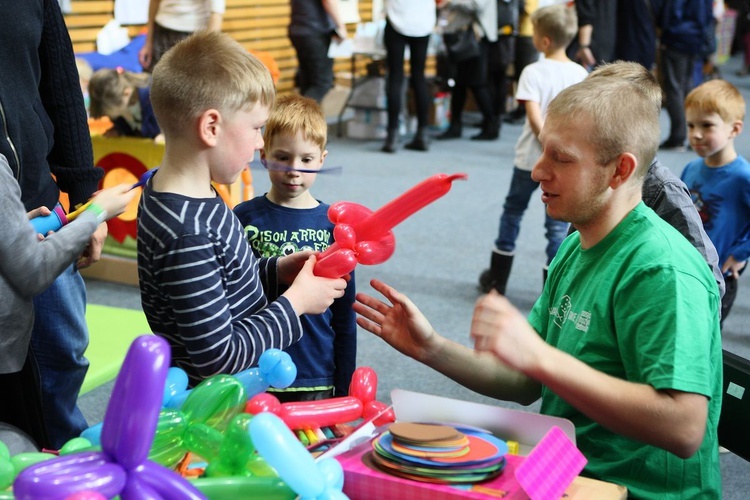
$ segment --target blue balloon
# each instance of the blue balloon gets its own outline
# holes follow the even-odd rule
[[[80,437],[87,439],[91,444],[93,446],[100,446],[101,442],[101,437],[103,422],[90,426],[81,433]]]
[[[238,379],[243,386],[247,394],[248,399],[256,395],[264,392],[268,389],[269,384],[258,367],[245,370],[235,374],[234,377]]]
[[[188,384],[188,377],[185,371],[177,367],[170,367],[167,374],[162,402],[162,407],[167,407],[171,400],[177,395],[187,390]]]
[[[253,417],[250,422],[249,429],[252,441],[262,458],[277,471],[282,480],[302,498],[316,498],[326,492],[326,484],[312,456],[281,419],[272,413],[264,412]]]

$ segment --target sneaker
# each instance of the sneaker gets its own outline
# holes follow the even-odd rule
[[[687,148],[684,143],[684,141],[674,141],[670,139],[666,139],[663,143],[660,144],[659,149],[661,150],[679,152],[686,152]]]

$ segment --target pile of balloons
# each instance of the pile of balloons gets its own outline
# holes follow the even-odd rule
[[[212,376],[188,393],[179,409],[161,408],[168,391],[171,396],[182,391],[165,390],[169,368],[169,346],[162,338],[150,335],[137,338],[130,347],[114,387],[101,430],[100,450],[93,449],[87,439],[79,438],[68,443],[59,456],[43,453],[12,457],[0,446],[0,477],[7,485],[15,478],[13,488],[16,499],[35,499],[39,498],[89,500],[119,496],[124,500],[133,499],[273,498],[332,499],[347,498],[342,492],[344,472],[336,459],[315,460],[280,418],[270,413],[254,416],[242,412],[247,402],[246,386],[237,378],[227,375]],[[188,480],[156,461],[171,463],[178,454],[184,455],[186,449],[192,449],[208,462],[204,477]],[[160,436],[159,425],[169,429]],[[271,353],[270,360],[285,357]]]

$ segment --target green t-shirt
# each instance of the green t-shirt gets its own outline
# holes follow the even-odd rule
[[[699,450],[690,458],[682,459],[664,450],[614,433],[593,421],[544,386],[541,413],[570,419],[576,427],[577,444],[588,460],[584,475],[628,486],[632,498],[721,498],[717,429],[721,405],[722,381],[722,356],[719,323],[719,291],[709,267],[695,248],[679,233],[641,203],[608,235],[594,247],[583,251],[577,232],[565,240],[549,270],[549,277],[542,295],[530,313],[529,321],[548,343],[572,355],[598,370],[624,380],[651,385],[657,390],[670,389],[706,395],[709,399],[708,418],[704,440]]]

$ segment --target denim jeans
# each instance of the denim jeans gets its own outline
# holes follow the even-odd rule
[[[88,331],[85,319],[86,291],[83,279],[72,264],[58,277],[48,289],[34,299],[35,319],[31,345],[38,366],[41,385],[42,403],[47,431],[53,448],[58,449],[70,439],[78,436],[88,425],[77,405],[77,398],[89,365],[88,360],[83,356],[88,344]]]
[[[495,243],[496,249],[513,253],[520,228],[521,221],[532,194],[538,188],[539,183],[531,179],[531,172],[514,167],[512,180],[503,208],[503,212],[500,218],[499,233]],[[569,223],[553,219],[546,214],[545,226],[548,243],[546,249],[548,265],[555,256],[560,245],[567,235]]]

